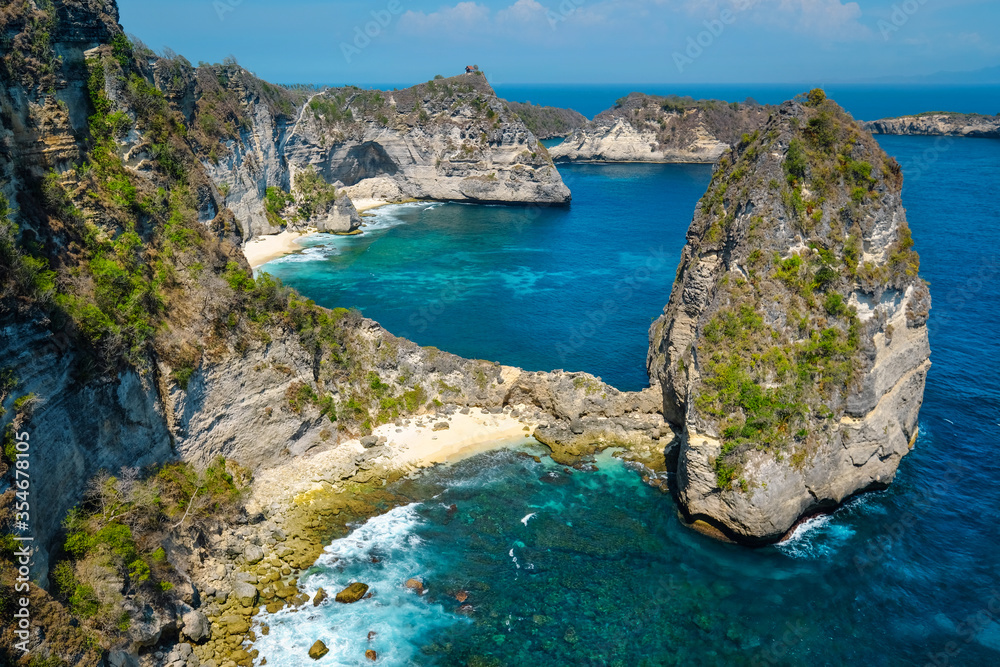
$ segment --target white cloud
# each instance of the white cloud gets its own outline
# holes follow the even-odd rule
[[[504,9],[498,11],[496,15],[496,20],[498,24],[529,24],[543,22],[547,21],[546,16],[547,8],[535,0],[518,0],[512,5]]]
[[[857,2],[842,3],[841,0],[780,0],[779,10],[795,17],[795,27],[798,31],[825,37],[846,38],[854,38],[866,36],[871,30],[858,22],[862,15],[861,8]]]
[[[471,28],[484,27],[490,22],[490,9],[484,5],[480,5],[475,2],[460,2],[456,5],[451,7],[447,6],[429,14],[416,11],[408,11],[400,18],[400,25],[415,32],[440,31],[466,31]]]

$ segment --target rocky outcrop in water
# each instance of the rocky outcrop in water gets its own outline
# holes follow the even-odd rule
[[[918,115],[884,119],[862,123],[863,127],[875,134],[891,135],[948,136],[986,138],[1000,138],[1000,113],[996,117],[976,114],[940,113],[927,113]]]
[[[649,371],[654,383],[662,387],[664,415],[682,434],[677,469],[678,496],[685,515],[735,540],[760,544],[780,539],[801,517],[836,506],[856,492],[888,485],[915,438],[929,355],[926,323],[930,306],[929,288],[918,276],[919,264],[900,197],[902,171],[858,125],[834,103],[815,91],[806,103],[786,102],[754,133],[722,157],[692,223],[669,305],[650,331]]]
[[[633,93],[599,115],[584,127],[576,130],[550,152],[555,161],[616,162],[713,163],[746,133],[755,130],[767,117],[769,109],[755,103],[733,104],[711,100],[694,101],[690,98],[662,97]]]

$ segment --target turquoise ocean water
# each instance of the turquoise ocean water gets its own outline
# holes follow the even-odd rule
[[[1000,200],[1000,141],[881,136],[879,143],[905,167],[904,202],[934,299],[930,328],[933,355],[917,445],[889,490],[860,497],[830,516],[812,520],[784,545],[755,550],[719,544],[679,526],[671,498],[649,488],[610,455],[601,456],[594,471],[568,474],[543,457],[541,464],[510,452],[488,454],[430,472],[397,488],[414,502],[368,521],[334,544],[302,583],[308,591],[364,580],[376,594],[356,606],[333,605],[265,618],[272,630],[256,644],[271,665],[312,665],[305,652],[320,638],[333,649],[323,664],[362,665],[368,647],[387,665],[1000,665],[1000,494],[997,434],[1000,424]],[[422,204],[381,209],[363,237],[314,237],[305,253],[268,264],[265,268],[324,305],[357,306],[396,333],[461,354],[539,369],[587,370],[626,390],[645,386],[646,328],[666,303],[688,223],[711,174],[699,166],[561,166],[575,199],[569,210]],[[411,576],[423,576],[429,591],[419,596],[402,585]]]

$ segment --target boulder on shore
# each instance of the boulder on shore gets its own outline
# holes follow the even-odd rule
[[[313,600],[313,605],[314,607],[318,606],[325,600],[329,597],[325,590],[321,586],[318,590]]]

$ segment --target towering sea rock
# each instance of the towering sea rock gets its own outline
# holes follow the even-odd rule
[[[546,150],[513,112],[497,97],[483,74],[477,72],[446,79],[437,79],[403,90],[381,91],[346,88],[326,90],[310,99],[284,145],[284,152],[293,172],[311,167],[328,182],[343,184],[353,199],[369,198],[391,201],[421,199],[548,205],[566,204],[572,198]]]
[[[663,97],[634,93],[618,101],[614,107],[601,113],[591,122],[571,134],[560,144],[549,150],[555,161],[703,163],[713,163],[745,134],[759,127],[768,116],[769,108],[750,102],[742,104],[677,97]]]
[[[757,130],[723,156],[696,211],[668,307],[651,328],[648,367],[653,382],[663,388],[664,415],[681,433],[677,469],[678,497],[686,516],[741,542],[764,543],[780,539],[803,516],[833,507],[858,491],[886,486],[914,441],[929,359],[927,320],[931,302],[927,286],[918,276],[919,264],[900,197],[901,168],[838,106],[815,90],[805,101],[785,103]]]
[[[946,136],[988,138],[1000,138],[1000,115],[990,116],[978,114],[940,113],[933,112],[909,116],[898,117],[866,122],[862,125],[874,134],[897,135]]]

